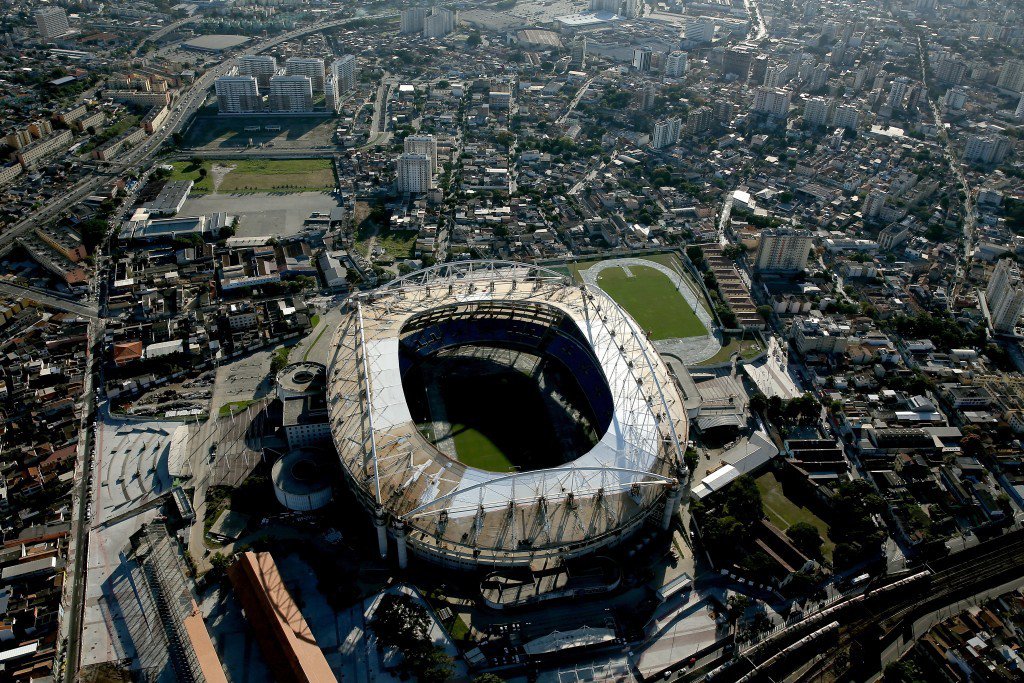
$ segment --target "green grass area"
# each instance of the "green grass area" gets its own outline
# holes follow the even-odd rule
[[[241,400],[227,403],[220,407],[218,414],[221,417],[225,417],[242,412],[249,406],[256,403],[256,400]]]
[[[320,314],[315,314],[310,318],[310,322],[311,328],[315,328],[318,324],[321,318]]]
[[[316,191],[328,191],[334,188],[334,176],[330,159],[305,159],[279,160],[247,159],[243,160],[205,161],[197,167],[190,161],[173,162],[171,180],[193,180],[193,194],[204,194],[213,192],[213,165],[234,167],[223,176],[217,191],[221,193],[275,192],[290,193]],[[204,177],[200,169],[206,172]]]
[[[173,169],[169,180],[179,181],[191,180],[194,184],[192,190],[192,194],[206,194],[213,191],[212,179],[209,174],[210,162],[205,162],[199,166],[195,166],[189,161],[180,161],[171,163]],[[200,173],[200,169],[206,168],[207,173],[204,178]]]
[[[449,627],[450,634],[453,640],[459,641],[463,641],[467,639],[470,631],[469,627],[460,615],[455,615]]]
[[[307,361],[310,354],[320,341],[321,337],[327,332],[328,328],[326,325],[317,335],[313,342],[308,346],[303,355],[303,361]],[[318,319],[313,324],[314,329],[319,320],[319,316],[313,316]]]
[[[397,259],[412,258],[414,255],[415,243],[417,235],[417,231],[388,231],[378,236],[375,244],[378,248],[382,248],[387,254]]]
[[[79,153],[85,153],[90,151],[119,136],[129,129],[140,124],[141,116],[129,114],[121,118],[110,126],[97,133],[94,138],[85,144],[79,149]]]
[[[733,354],[738,351],[742,359],[747,360],[754,358],[760,354],[763,350],[762,345],[757,341],[752,339],[744,340],[738,340],[734,339],[725,345],[712,357],[702,362],[701,365],[713,365],[728,362]]]
[[[756,478],[756,483],[761,496],[763,509],[769,522],[784,531],[798,522],[807,522],[818,529],[824,542],[822,553],[827,560],[831,560],[834,544],[828,535],[829,526],[809,509],[799,505],[785,495],[782,486],[773,473],[768,472]]]
[[[221,181],[218,192],[224,193],[245,192],[292,192],[325,191],[333,189],[335,184],[331,159],[287,159],[277,160],[255,159],[229,161],[220,163],[234,167]]]
[[[606,268],[598,275],[597,284],[628,312],[637,322],[655,340],[706,335],[708,331],[700,321],[693,310],[666,275],[652,267],[640,266],[629,266],[630,275],[621,267]]]

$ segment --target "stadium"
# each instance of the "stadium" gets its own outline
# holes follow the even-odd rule
[[[409,551],[428,561],[461,568],[497,568],[574,558],[620,543],[653,516],[666,528],[682,496],[685,473],[682,456],[688,429],[686,412],[671,374],[637,324],[599,288],[573,282],[569,276],[535,265],[497,261],[467,261],[424,269],[350,298],[334,336],[327,388],[330,427],[347,484],[375,520],[381,556],[387,555],[389,533],[395,541],[399,566],[406,566]]]

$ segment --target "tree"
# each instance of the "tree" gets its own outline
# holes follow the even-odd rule
[[[704,254],[702,248],[697,245],[691,245],[686,248],[686,255],[695,266],[701,267],[705,260]]]
[[[684,461],[688,471],[692,474],[699,463],[699,455],[695,449],[691,448],[687,448],[684,455]]]
[[[403,651],[404,661],[401,667],[423,683],[443,683],[451,678],[455,671],[453,659],[441,648],[428,643],[422,643],[416,647]]]
[[[812,557],[818,557],[824,542],[817,527],[805,522],[798,522],[787,529],[786,534],[798,549]]]
[[[387,645],[392,645],[403,650],[414,647],[426,641],[429,628],[429,618],[422,604],[407,594],[386,593],[375,611],[370,625],[380,640]]]
[[[91,252],[101,243],[106,236],[109,226],[108,222],[100,219],[89,219],[81,223],[78,227],[83,245]]]
[[[475,47],[481,45],[482,40],[481,34],[477,31],[472,32],[467,39],[466,43],[468,47]]]
[[[730,622],[734,624],[743,616],[746,611],[752,604],[751,599],[745,595],[736,593],[728,597],[727,602],[727,613]]]
[[[495,674],[491,673],[485,673],[473,679],[473,683],[506,683],[505,680]]]
[[[756,310],[759,315],[766,320],[769,320],[774,310],[771,306],[767,305],[758,306]]]

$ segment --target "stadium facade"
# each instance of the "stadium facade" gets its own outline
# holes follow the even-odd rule
[[[394,539],[399,565],[406,566],[409,552],[434,563],[465,568],[525,566],[539,560],[575,558],[622,542],[652,517],[667,529],[683,494],[686,472],[682,457],[688,430],[687,414],[673,378],[648,339],[628,314],[598,288],[574,282],[568,275],[532,265],[498,261],[468,261],[439,265],[399,278],[373,291],[352,296],[334,335],[327,390],[330,427],[347,484],[375,520],[381,556],[388,554],[389,536]],[[494,472],[469,466],[425,437],[414,419],[402,383],[409,362],[464,348],[512,349],[569,371],[589,404],[581,408],[596,426],[594,444],[563,464],[526,471]],[[524,423],[513,427],[528,432],[533,427]]]

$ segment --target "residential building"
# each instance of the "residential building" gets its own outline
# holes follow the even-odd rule
[[[661,149],[676,144],[679,138],[682,122],[678,116],[672,118],[660,121],[655,124],[652,139],[652,146],[656,149]]]
[[[423,32],[426,18],[429,10],[425,7],[412,7],[401,11],[400,24],[400,33],[405,34],[418,34]]]
[[[259,87],[265,89],[269,87],[270,78],[277,74],[278,67],[276,58],[270,55],[244,55],[239,59],[238,66],[238,74],[244,76],[254,76],[257,80]]]
[[[72,133],[67,130],[60,130],[51,136],[31,143],[18,150],[16,154],[18,161],[26,171],[32,168],[41,160],[57,152],[62,151],[69,147],[72,141]]]
[[[687,133],[693,135],[705,132],[712,128],[715,120],[714,112],[709,106],[701,106],[694,109],[689,112],[686,120],[685,129]]]
[[[431,159],[431,172],[436,174],[438,170],[437,151],[437,143],[436,138],[432,135],[409,135],[404,140],[404,152],[416,154],[425,154]]]
[[[269,109],[276,112],[308,112],[313,110],[313,84],[309,76],[303,75],[284,75],[271,78],[268,101]]]
[[[351,54],[346,54],[334,61],[331,66],[331,71],[336,83],[339,94],[345,94],[355,89],[357,73],[357,66],[356,57]]]
[[[964,157],[965,161],[987,164],[999,164],[1005,159],[1012,147],[1008,138],[1002,135],[992,134],[988,135],[973,135],[968,138],[965,148]]]
[[[1005,62],[1000,70],[997,80],[997,87],[1007,90],[1019,93],[1024,91],[1024,61],[1016,59],[1010,59]]]
[[[849,130],[856,130],[859,124],[860,113],[856,106],[848,104],[844,104],[836,106],[832,120],[832,125],[841,128]]]
[[[785,90],[760,87],[755,92],[755,96],[753,106],[754,111],[778,118],[785,118],[788,114],[790,103],[790,92]]]
[[[878,218],[886,204],[887,198],[886,192],[876,189],[872,189],[868,194],[862,205],[862,215],[865,220],[872,220]]]
[[[985,293],[985,297],[992,329],[998,332],[1012,333],[1024,310],[1024,286],[1019,268],[1013,260],[1008,258],[1003,258],[998,261],[989,280]]]
[[[290,57],[285,62],[286,76],[304,76],[310,79],[312,88],[314,92],[318,92],[323,91],[325,79],[325,64],[323,59],[317,58],[310,58]]]
[[[435,187],[431,158],[427,154],[417,153],[404,153],[398,158],[396,174],[396,191],[400,194],[424,194]]]
[[[61,7],[51,6],[38,8],[33,14],[39,34],[44,40],[48,40],[65,35],[70,31],[70,27],[66,11]]]
[[[1024,120],[1024,95],[1022,95],[1019,101],[1014,114],[1015,119],[1020,120]]]
[[[585,35],[579,35],[574,38],[571,44],[571,64],[573,68],[580,69],[585,68],[587,53],[587,39]]]
[[[819,127],[827,125],[832,117],[832,111],[834,107],[834,102],[831,98],[819,97],[814,97],[809,99],[806,103],[803,117],[806,124],[810,126]]]
[[[257,80],[254,76],[239,76],[223,76],[215,79],[215,92],[218,104],[218,113],[223,114],[235,114],[257,112],[263,110],[263,104]]]
[[[806,267],[810,251],[813,245],[813,237],[810,231],[791,228],[779,228],[766,230],[762,232],[755,260],[755,268],[758,272],[767,273],[776,273],[799,272]]]
[[[673,51],[668,56],[666,61],[665,74],[667,76],[676,78],[680,77],[688,71],[688,56],[686,52],[680,51]]]
[[[763,80],[763,86],[769,88],[780,88],[783,84],[783,76],[786,70],[785,66],[779,65],[771,65],[766,68]]]
[[[430,14],[424,20],[423,36],[427,38],[441,38],[451,33],[455,30],[458,19],[458,15],[457,11],[448,9],[443,7],[434,7]]]
[[[901,107],[905,96],[909,87],[909,78],[902,76],[895,79],[891,84],[889,93],[887,97],[886,104],[890,109],[895,109]]]
[[[715,31],[715,25],[714,20],[706,17],[687,18],[684,28],[684,34],[685,40],[695,43],[708,43],[712,42]]]
[[[633,48],[632,67],[643,73],[649,72],[651,68],[652,52],[651,48],[646,47]]]

